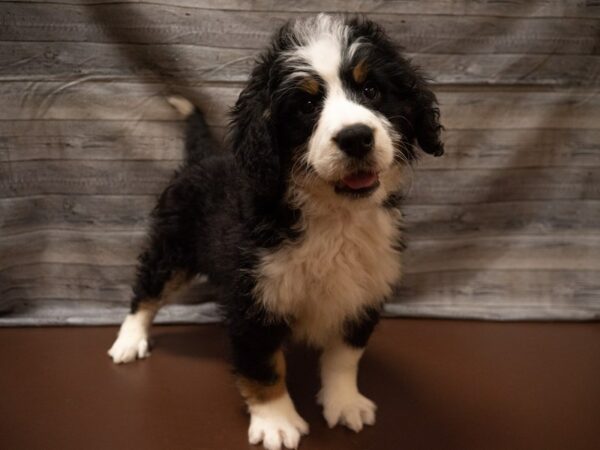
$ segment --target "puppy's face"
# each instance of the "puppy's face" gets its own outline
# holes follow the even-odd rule
[[[413,143],[418,143],[422,149],[437,156],[444,152],[439,137],[438,111],[435,97],[416,70],[399,53],[380,28],[372,22],[357,20],[346,21],[326,15],[319,16],[284,27],[275,38],[270,50],[253,74],[253,78],[266,77],[262,120],[267,121],[274,153],[278,159],[277,168],[283,180],[292,188],[300,187],[311,195],[332,195],[354,199],[370,198],[377,202],[398,188],[400,167],[414,159]],[[234,114],[240,110],[239,101]]]

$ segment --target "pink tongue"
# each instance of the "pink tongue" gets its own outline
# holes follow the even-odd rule
[[[351,189],[355,190],[370,187],[374,185],[377,182],[378,178],[377,174],[374,172],[358,172],[347,176],[342,179],[342,182]]]

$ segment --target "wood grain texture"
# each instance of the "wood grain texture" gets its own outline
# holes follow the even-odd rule
[[[102,298],[96,301],[76,302],[72,300],[52,299],[41,302],[33,308],[27,302],[16,302],[12,307],[10,314],[0,315],[0,327],[5,326],[64,326],[115,325],[121,323],[128,311],[128,306],[109,304]],[[218,323],[221,319],[216,303],[210,302],[191,306],[187,305],[170,305],[162,309],[153,322],[163,324],[186,323]]]
[[[512,249],[499,255],[495,266],[486,265],[486,269],[480,269],[481,257],[477,258],[470,252],[460,258],[451,271],[447,266],[440,270],[438,266],[418,268],[404,275],[404,281],[394,297],[394,304],[390,305],[389,311],[412,310],[420,315],[443,315],[453,311],[453,316],[476,313],[488,318],[517,318],[524,310],[528,311],[528,318],[565,318],[564,314],[575,314],[577,318],[594,318],[600,312],[596,294],[599,288],[600,272],[596,263],[595,268],[572,266],[567,259],[583,249],[561,243],[556,250],[545,250],[548,257],[562,260],[567,268],[561,268],[556,264],[534,269],[527,268],[527,263],[536,261],[534,257],[522,260],[523,255],[530,253],[533,249]],[[54,301],[76,302],[77,308],[103,301],[107,311],[116,307],[126,308],[130,293],[130,279],[134,266],[109,266],[55,262],[21,265],[3,270],[0,276],[14,276],[12,289],[2,291],[4,301],[16,306],[32,299],[46,303]],[[214,300],[213,291],[206,285],[197,285],[178,300],[186,303]],[[599,251],[595,246],[590,251]],[[412,252],[422,252],[421,248]]]
[[[560,234],[564,236],[595,232],[600,221],[600,200],[526,201],[521,199],[517,201],[448,205],[409,204],[404,207],[407,241],[460,236],[465,238],[482,236]],[[0,214],[3,233],[2,238],[9,240],[11,236],[33,231],[57,229],[64,230],[119,231],[119,232],[144,230],[148,222],[148,215],[155,203],[155,195],[75,195],[67,194],[55,195],[45,195],[7,198],[0,203]]]
[[[156,201],[155,195],[139,195],[135,196],[119,195],[76,195],[66,194],[56,195],[44,194],[37,196],[6,198],[0,203],[0,215],[4,238],[12,235],[30,231],[49,229],[74,230],[83,229],[113,231],[136,231],[140,229],[144,229],[148,222],[149,213],[154,206]]]
[[[536,201],[526,201],[522,200],[516,201],[484,202],[475,204],[437,205],[414,204],[405,206],[404,212],[407,242],[458,237],[464,240],[474,239],[481,237],[521,236],[521,237],[546,235],[567,238],[582,234],[593,235],[597,233],[600,220],[600,200]]]
[[[600,270],[600,260],[597,255],[600,247],[600,237],[594,232],[582,233],[575,235],[520,235],[516,233],[493,236],[455,236],[451,238],[434,238],[411,241],[405,260],[405,274],[448,270],[477,270],[484,266],[488,270],[535,269],[556,270]],[[126,231],[76,230],[78,231],[49,229],[29,232],[4,238],[0,242],[1,251],[0,270],[38,262],[64,264],[83,264],[127,266],[135,262],[135,258],[144,242],[145,234],[142,230],[134,232]]]
[[[65,193],[82,194],[143,195],[160,193],[172,175],[174,170],[179,166],[179,162],[159,161],[149,163],[136,161],[111,162],[86,160],[77,162],[65,161],[28,161],[2,165],[0,169],[0,196],[7,197],[30,195],[55,194]]]
[[[363,12],[384,25],[391,35],[430,76],[441,105],[446,155],[442,158],[423,157],[413,172],[404,203],[407,244],[404,280],[385,311],[389,315],[498,319],[600,319],[600,46],[600,5],[594,2],[537,0],[469,2],[462,0],[402,1],[282,0],[176,0],[138,1],[54,0],[34,2],[23,0],[0,3],[0,213],[0,325],[29,324],[117,324],[126,312],[137,255],[143,245],[151,207],[183,157],[183,123],[164,99],[171,92],[183,92],[201,106],[217,139],[223,140],[229,107],[234,103],[257,54],[276,27],[288,20],[321,11]],[[199,283],[177,300],[184,303],[209,302],[198,305],[174,305],[160,314],[159,322],[198,322],[218,320],[214,289]]]
[[[447,171],[429,170],[420,170],[411,185],[410,195],[406,200],[408,204],[459,204],[519,200],[594,200],[600,198],[600,167],[583,169],[577,168],[562,168],[500,169],[496,170],[476,169]],[[101,161],[85,162],[25,161],[0,167],[0,195],[7,198],[27,195],[58,194],[64,193],[118,195],[137,195],[158,194],[165,186],[178,164],[170,162],[146,162],[130,161],[117,163]]]
[[[471,170],[435,171],[421,170],[416,177],[409,196],[406,200],[407,204],[471,204],[525,200],[540,201],[573,200],[600,200],[600,168],[582,169],[578,168],[526,169],[515,169],[507,168],[495,171],[475,169]]]
[[[236,11],[254,11],[267,12],[272,11],[317,13],[322,12],[407,14],[430,15],[430,14],[511,16],[540,17],[600,17],[600,5],[592,1],[552,0],[524,0],[475,2],[467,0],[429,0],[425,6],[421,0],[384,1],[380,0],[369,1],[359,0],[299,0],[295,1],[281,0],[254,0],[250,2],[243,0],[157,0],[153,1],[135,0],[125,0],[119,3],[133,4],[141,8],[148,4],[156,4],[213,10]],[[60,4],[108,5],[115,2],[107,0],[41,0],[37,3]],[[30,3],[32,0],[12,0],[11,3]]]
[[[78,5],[66,4],[7,3],[0,5],[0,13],[5,19],[0,34],[0,41],[15,41],[115,42],[120,43],[168,43],[177,39],[178,43],[219,47],[248,48],[260,49],[266,44],[271,33],[290,19],[308,14],[283,11],[230,11],[202,9],[152,3],[141,5],[122,3]],[[490,53],[599,54],[597,38],[600,25],[594,18],[545,18],[448,15],[395,15],[372,13],[370,17],[383,25],[392,38],[410,52],[435,53]]]
[[[0,120],[0,161],[11,162],[34,160],[111,160],[180,161],[183,157],[183,125],[181,121],[127,121],[99,120],[95,121],[83,120],[45,120]],[[214,131],[221,133],[221,128]]]
[[[444,127],[450,129],[600,129],[600,100],[594,89],[568,89],[534,90],[510,88],[493,89],[481,87],[451,87],[437,90]],[[109,120],[128,121],[141,120],[172,121],[180,118],[165,100],[168,90],[161,84],[118,82],[107,83],[82,79],[66,83],[54,82],[35,84],[32,90],[28,82],[5,82],[0,84],[0,94],[5,105],[0,112],[0,120]],[[223,127],[228,123],[227,113],[239,94],[240,86],[206,86],[195,91],[203,98],[200,105],[206,112],[207,120],[211,125]]]
[[[183,124],[179,121],[171,121],[43,120],[12,120],[0,121],[0,161],[11,162],[34,160],[92,160],[180,161],[183,156]],[[443,158],[421,158],[416,169],[444,169],[552,167],[592,167],[600,165],[600,129],[487,129],[450,129],[445,131],[444,138],[447,151]],[[225,129],[214,126],[212,130],[217,138],[222,139]]]
[[[119,44],[84,42],[64,42],[58,45],[52,42],[0,42],[0,58],[4,63],[0,68],[0,80],[13,81],[69,81],[81,78],[112,80],[158,82],[165,78],[190,86],[208,82],[213,83],[245,82],[259,50],[254,49],[220,48],[186,44]],[[417,65],[425,69],[434,84],[575,86],[599,86],[598,74],[600,70],[600,55],[520,54],[433,54],[413,52],[405,54]]]

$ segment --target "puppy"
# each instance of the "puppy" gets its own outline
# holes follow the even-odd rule
[[[222,308],[231,344],[231,355],[238,385],[250,411],[249,443],[262,443],[267,449],[296,448],[309,426],[297,413],[285,385],[286,368],[283,347],[288,339],[299,340],[321,349],[321,389],[318,398],[330,428],[339,423],[357,432],[375,422],[375,404],[360,393],[357,387],[357,366],[384,302],[401,276],[401,213],[399,207],[404,169],[415,159],[415,145],[435,157],[443,154],[437,100],[420,74],[402,55],[377,24],[364,19],[323,15],[287,24],[276,33],[269,47],[259,58],[232,111],[228,140],[231,152],[217,152],[199,110],[189,116],[188,161],[163,192],[154,211],[148,244],[140,260],[131,308],[109,353],[116,364],[148,356],[149,329],[155,314],[173,292],[201,273],[222,289]]]

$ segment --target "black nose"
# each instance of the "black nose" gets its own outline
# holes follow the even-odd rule
[[[359,158],[363,157],[373,148],[374,138],[372,129],[366,125],[362,124],[356,124],[343,128],[333,139],[341,150],[348,155],[354,157]]]

